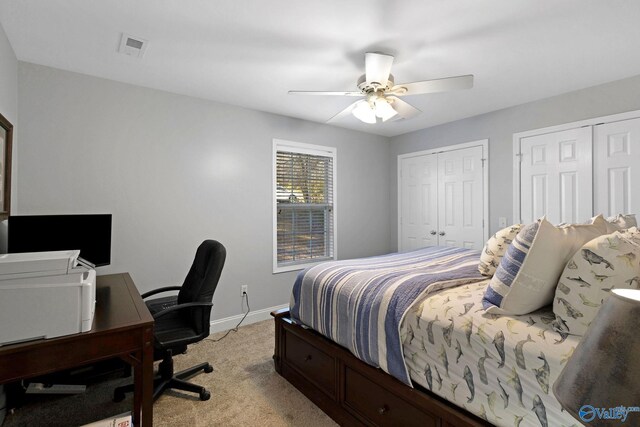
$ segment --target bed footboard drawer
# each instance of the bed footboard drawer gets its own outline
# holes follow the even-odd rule
[[[440,426],[440,419],[419,409],[375,383],[353,369],[346,367],[345,372],[345,389],[344,404],[347,408],[363,418],[366,424],[380,426],[407,426],[436,427]]]
[[[293,333],[287,333],[286,338],[287,342],[285,356],[285,360],[307,378],[313,381],[319,387],[334,399],[336,394],[336,376],[335,359],[310,344]]]

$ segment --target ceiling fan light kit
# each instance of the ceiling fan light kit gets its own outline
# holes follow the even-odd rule
[[[375,107],[375,115],[385,121],[397,115],[398,114],[396,110],[394,110],[389,99],[381,96],[377,96],[373,102]]]
[[[351,112],[356,118],[365,123],[372,124],[377,123],[376,115],[374,111],[371,107],[367,101],[361,100],[356,103],[355,106]]]
[[[360,92],[353,92],[297,91],[289,91],[289,94],[343,96],[362,96],[366,99],[356,101],[327,121],[329,122],[337,121],[351,115],[364,123],[373,124],[380,122],[385,122],[391,119],[407,119],[417,116],[421,111],[397,97],[472,88],[473,84],[473,75],[467,75],[395,85],[393,76],[390,72],[394,57],[390,55],[376,52],[366,52],[365,57],[365,74],[358,79],[357,84]]]
[[[395,117],[398,113],[391,105],[392,100],[389,99],[376,93],[371,93],[367,95],[367,99],[358,101],[354,104],[351,114],[364,123],[374,124],[381,120],[383,122]]]

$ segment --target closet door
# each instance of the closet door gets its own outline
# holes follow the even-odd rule
[[[556,224],[564,222],[573,223],[584,221],[592,217],[593,207],[592,158],[592,127],[584,127],[523,138],[520,140],[521,158],[520,188],[521,221],[527,225],[545,214],[550,222]]]
[[[478,249],[482,248],[486,239],[484,230],[485,192],[483,162],[484,150],[482,145],[442,152],[425,154],[401,158],[399,165],[400,171],[399,182],[399,251],[407,251],[429,246],[454,246]]]
[[[640,191],[636,188],[640,180],[640,118],[598,125],[594,127],[595,156],[594,161],[595,181],[594,196],[596,213],[602,213],[606,216],[611,216],[620,213],[640,213]]]
[[[465,247],[471,249],[481,249],[485,243],[483,225],[484,200],[483,193],[484,186],[483,179],[483,149],[480,145],[464,149],[443,152],[438,154],[438,233],[440,246],[450,246]]]
[[[409,251],[428,246],[438,245],[437,234],[438,227],[437,194],[437,154],[432,154],[413,157],[403,158],[400,163],[401,171],[400,199],[401,215],[399,219],[401,223],[400,230],[400,251]]]

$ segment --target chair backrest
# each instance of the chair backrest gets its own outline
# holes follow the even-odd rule
[[[211,302],[221,274],[226,258],[226,249],[222,244],[214,240],[204,240],[197,249],[194,261],[185,279],[178,296],[178,304],[193,302]],[[199,332],[208,331],[210,314],[210,309],[195,308],[191,310],[191,315],[194,328]]]

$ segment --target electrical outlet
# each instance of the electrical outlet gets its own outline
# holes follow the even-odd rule
[[[246,285],[242,285],[241,288],[241,297],[248,293],[247,290],[248,286]]]

